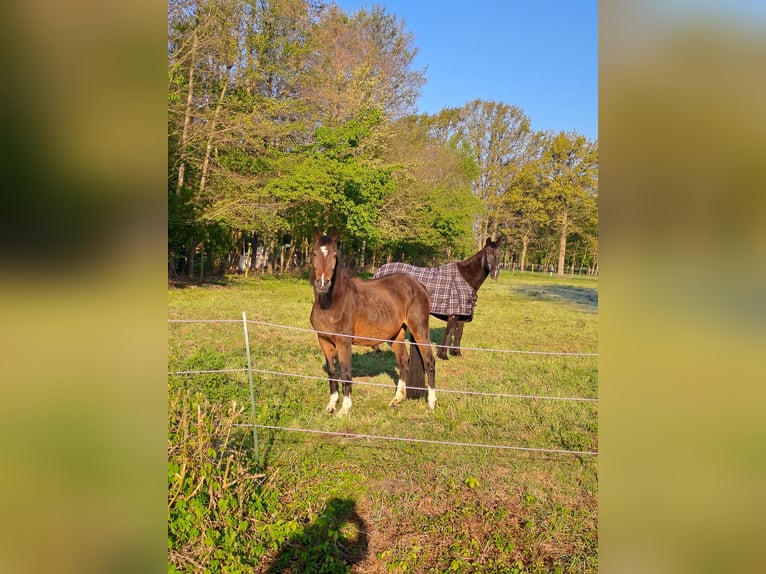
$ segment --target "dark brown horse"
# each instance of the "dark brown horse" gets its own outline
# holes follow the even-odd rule
[[[477,298],[476,293],[487,277],[497,278],[499,270],[499,261],[500,255],[497,242],[488,238],[480,251],[464,261],[444,265],[438,268],[423,268],[401,263],[391,263],[381,266],[375,274],[375,279],[393,273],[405,273],[415,278],[425,286],[431,297],[431,315],[447,322],[443,341],[437,352],[437,357],[447,360],[448,346],[450,355],[461,356],[460,348],[464,324],[473,319],[473,309]]]
[[[429,318],[430,300],[427,290],[416,280],[404,274],[393,274],[377,280],[364,281],[351,275],[343,266],[338,246],[338,234],[334,231],[331,236],[321,235],[315,228],[313,236],[313,257],[310,278],[315,296],[310,318],[312,326],[318,331],[318,340],[325,357],[329,381],[330,398],[325,410],[331,413],[335,412],[338,400],[338,377],[343,381],[343,401],[338,416],[347,415],[351,406],[351,371],[352,345],[377,346],[381,339],[391,340],[399,372],[396,394],[390,403],[394,407],[406,399],[408,386],[425,388],[424,371],[428,377],[428,408],[433,409],[436,403],[435,388],[435,361],[430,344]],[[405,332],[408,328],[416,345],[411,345],[409,356],[405,347]]]

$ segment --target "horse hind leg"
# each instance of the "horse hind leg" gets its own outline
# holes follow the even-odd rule
[[[416,331],[412,329],[412,337],[415,343],[418,343],[412,351],[410,360],[411,384],[417,387],[425,387],[425,382],[423,379],[427,376],[428,382],[427,401],[429,410],[433,410],[436,404],[435,381],[435,358],[430,343],[430,339],[427,335],[430,331],[427,323]],[[414,381],[416,376],[412,364],[419,365],[418,380]],[[418,397],[422,396],[422,390],[417,395]]]
[[[410,358],[404,344],[405,329],[401,329],[397,336],[395,341],[392,345],[392,349],[395,355],[396,360],[399,372],[396,391],[394,398],[390,401],[389,406],[395,407],[405,400],[406,396],[408,375]]]
[[[435,359],[432,351],[430,345],[420,347],[421,353],[424,363],[425,369],[428,379],[428,396],[427,400],[429,409],[433,410],[436,404],[435,381]]]

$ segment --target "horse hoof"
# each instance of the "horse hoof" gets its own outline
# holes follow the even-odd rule
[[[402,400],[392,399],[389,404],[389,406],[394,408],[399,406],[402,402]]]
[[[447,354],[445,353],[437,353],[437,357],[440,359],[445,360],[449,360]]]

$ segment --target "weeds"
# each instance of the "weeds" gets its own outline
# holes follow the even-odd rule
[[[179,391],[169,398],[168,476],[168,545],[169,571],[240,571],[255,564],[266,550],[263,536],[253,536],[254,531],[273,510],[279,498],[274,491],[263,486],[264,475],[255,473],[249,456],[242,452],[241,437],[236,437],[236,429],[232,426],[244,410],[234,402],[227,407],[212,405],[205,399]],[[280,537],[272,532],[271,540],[278,544]]]

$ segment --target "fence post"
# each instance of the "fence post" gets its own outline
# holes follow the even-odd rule
[[[254,393],[251,357],[248,329],[247,324],[246,313],[244,310],[242,313],[247,359],[249,386],[252,419],[254,447],[254,452],[256,467],[259,465],[259,457],[256,424],[256,417]]]

